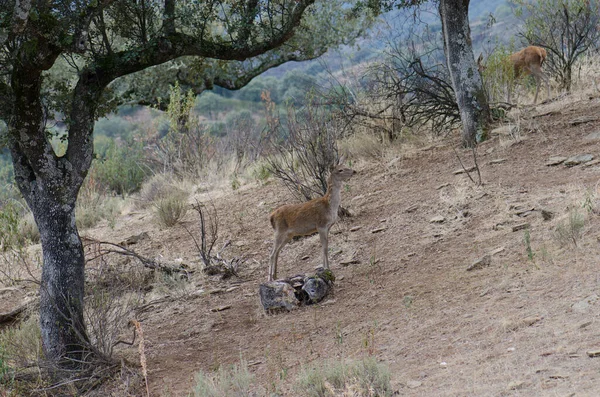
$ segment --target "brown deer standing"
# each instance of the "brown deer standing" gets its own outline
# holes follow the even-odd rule
[[[325,269],[329,269],[328,254],[328,234],[331,227],[337,220],[338,210],[340,204],[342,183],[348,179],[357,172],[340,164],[331,168],[326,195],[301,204],[290,204],[279,207],[270,214],[270,222],[275,231],[274,245],[270,258],[269,281],[273,281],[276,277],[277,271],[277,261],[279,253],[283,246],[296,236],[310,235],[318,231],[322,248],[322,256]]]
[[[547,53],[544,48],[536,46],[528,46],[519,51],[512,54],[508,57],[509,62],[513,65],[514,75],[515,80],[521,76],[525,76],[531,74],[534,78],[536,82],[536,91],[534,99],[534,105],[537,101],[537,100],[541,79],[545,82],[547,89],[547,99],[550,95],[549,78],[544,74],[541,68],[547,57]],[[481,53],[477,61],[480,72],[486,69],[482,62],[483,57]],[[507,91],[507,102],[510,103],[511,92],[512,88],[512,82],[509,81]]]

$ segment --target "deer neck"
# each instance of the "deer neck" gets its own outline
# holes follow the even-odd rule
[[[328,185],[328,189],[326,195],[329,205],[329,209],[331,212],[333,219],[337,219],[337,214],[338,210],[341,200],[341,193],[342,183],[341,181],[330,178]]]

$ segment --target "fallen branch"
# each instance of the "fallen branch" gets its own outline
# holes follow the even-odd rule
[[[0,324],[8,322],[11,322],[17,319],[17,317],[27,309],[30,304],[34,299],[29,299],[22,303],[16,308],[8,312],[4,313],[0,313]]]

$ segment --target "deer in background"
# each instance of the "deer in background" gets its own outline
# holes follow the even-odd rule
[[[540,82],[542,79],[545,83],[547,88],[547,96],[549,99],[550,95],[549,78],[542,72],[542,66],[547,57],[547,53],[544,48],[536,46],[529,46],[519,51],[512,54],[508,57],[508,61],[512,64],[515,80],[522,76],[531,75],[533,76],[536,82],[536,91],[534,99],[534,104],[536,103],[540,86]],[[507,102],[510,103],[511,92],[514,82],[509,82],[507,89]],[[482,63],[483,57],[481,53],[477,61],[480,73],[486,68]]]
[[[269,281],[276,280],[278,255],[280,251],[293,237],[309,235],[318,232],[322,248],[323,267],[329,270],[328,253],[328,232],[337,219],[341,196],[342,183],[350,178],[357,172],[342,165],[331,167],[327,185],[327,192],[323,197],[317,198],[304,203],[283,205],[275,210],[270,214],[270,222],[275,232],[274,245],[270,258]]]

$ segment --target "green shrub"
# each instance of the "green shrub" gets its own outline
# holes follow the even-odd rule
[[[334,397],[350,390],[354,395],[380,397],[393,395],[390,380],[390,373],[386,366],[377,362],[372,356],[362,360],[348,363],[342,361],[332,362],[322,362],[302,371],[298,377],[295,387],[299,395],[309,397]]]
[[[20,236],[18,228],[19,227],[20,213],[21,209],[17,202],[13,201],[9,201],[0,207],[0,251],[4,251],[10,248],[21,245],[24,242],[22,237]]]
[[[181,218],[185,215],[188,209],[187,197],[188,197],[187,193],[179,192],[172,192],[174,193],[159,200],[154,203],[155,209],[155,216],[160,225],[164,227],[171,227],[178,223]]]
[[[123,145],[119,145],[113,141],[109,145],[103,158],[95,160],[90,173],[91,177],[98,183],[100,187],[107,189],[117,194],[126,194],[131,193],[139,189],[146,176],[143,166],[143,148],[141,144],[132,142]]]
[[[195,397],[247,397],[251,396],[250,391],[250,387],[254,377],[249,371],[246,361],[242,360],[239,365],[235,364],[229,367],[225,367],[221,366],[217,372],[213,376],[208,375],[201,371],[196,374],[196,383],[193,392]]]

